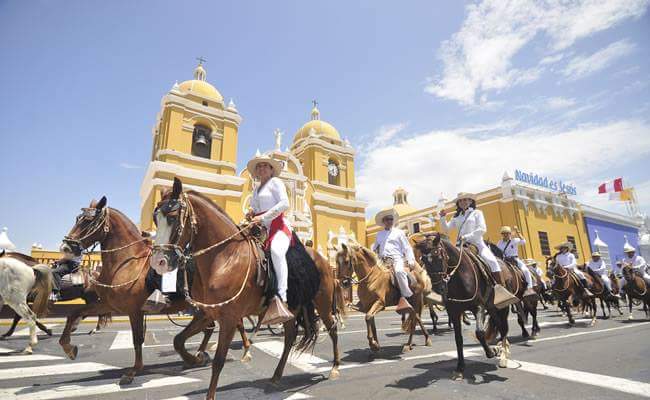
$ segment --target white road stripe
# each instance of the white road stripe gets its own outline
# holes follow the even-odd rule
[[[59,360],[63,358],[58,356],[44,355],[36,354],[38,355],[24,355],[4,356],[0,356],[0,364],[5,363],[19,362],[40,361],[44,361]]]
[[[17,351],[13,349],[4,348],[0,348],[0,353],[12,353]]]
[[[91,362],[82,362],[80,363],[71,363],[32,367],[23,367],[0,370],[0,380],[4,380],[25,378],[46,375],[76,374],[109,370],[120,369],[120,368],[104,364]]]
[[[520,361],[509,360],[509,368],[518,368],[518,370],[568,381],[595,386],[644,397],[650,397],[650,384],[621,378],[569,369],[542,364]]]
[[[289,363],[299,369],[305,372],[314,372],[318,369],[315,365],[327,363],[329,361],[307,353],[299,353],[294,351],[290,353],[288,360]],[[269,341],[259,342],[253,343],[253,346],[274,357],[279,359],[281,357],[284,346],[283,341],[274,340]]]
[[[5,389],[0,389],[0,397],[4,400],[48,400],[80,397],[95,396],[112,393],[129,392],[144,389],[153,389],[166,386],[185,384],[199,381],[198,379],[183,377],[164,377],[166,378],[153,379],[134,386],[121,388],[118,383],[109,383],[97,384],[97,381],[93,382],[89,382],[89,386],[74,385],[56,386],[52,386],[48,390],[41,387],[28,386]],[[101,382],[111,382],[108,380],[98,381]]]
[[[283,400],[300,400],[312,398],[313,396],[298,392],[292,394],[288,397]],[[186,396],[179,396],[177,397],[169,398],[163,400],[190,400],[190,398]]]
[[[646,322],[642,323],[639,323],[622,326],[611,328],[607,328],[603,329],[586,331],[556,336],[539,338],[533,340],[533,342],[542,342],[547,341],[567,338],[598,333],[614,331],[625,329],[633,328],[650,324],[650,322]]]
[[[118,331],[116,336],[109,350],[124,349],[133,349],[133,345],[132,334],[130,330],[126,331]]]
[[[19,330],[15,332],[12,336],[29,336],[29,329],[28,327]],[[60,325],[61,324],[47,323],[49,324],[44,324],[47,328],[51,329]],[[46,333],[42,331],[37,327],[36,330],[38,336],[42,336],[47,334]]]

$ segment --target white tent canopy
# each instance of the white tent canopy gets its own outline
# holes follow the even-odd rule
[[[8,229],[7,227],[4,227],[0,233],[0,250],[14,250],[16,247],[12,241],[9,238],[7,233]]]

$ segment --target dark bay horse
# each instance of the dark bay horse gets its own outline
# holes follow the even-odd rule
[[[644,310],[647,318],[650,318],[650,292],[646,283],[642,277],[637,274],[629,264],[624,263],[622,272],[626,283],[623,289],[627,296],[628,300],[629,314],[628,319],[633,319],[632,309],[633,305],[633,299],[637,299],[642,301]]]
[[[590,312],[591,318],[591,326],[594,326],[596,321],[596,305],[595,298],[591,297],[585,295],[584,291],[581,287],[576,275],[560,265],[556,261],[557,254],[547,258],[547,270],[553,278],[553,283],[551,287],[555,297],[558,301],[558,305],[566,312],[570,325],[575,325],[575,320],[572,313],[572,304],[570,304],[569,299],[573,299],[583,303],[591,308]],[[592,281],[591,277],[587,274],[584,275],[588,282]]]
[[[78,256],[84,251],[98,242],[101,248],[102,269],[99,276],[90,280],[100,300],[86,305],[72,312],[67,318],[65,327],[59,342],[68,357],[75,360],[78,352],[77,346],[71,344],[71,333],[76,330],[79,322],[87,316],[115,313],[128,315],[131,326],[135,357],[135,364],[121,377],[120,384],[124,385],[132,383],[135,375],[143,370],[142,349],[145,334],[143,305],[149,293],[144,281],[149,269],[149,260],[151,252],[151,244],[149,239],[143,237],[140,230],[120,211],[106,206],[106,196],[98,202],[93,201],[77,218],[76,222],[64,240]],[[196,366],[205,365],[209,360],[209,356],[204,352],[213,329],[208,328],[210,321],[206,320],[203,340],[196,356],[184,353],[184,340],[177,341],[178,334],[174,341],[174,348],[180,352],[187,366]],[[172,314],[190,307],[183,298],[172,302],[163,312]],[[205,319],[202,313],[197,313],[192,321]]]
[[[226,360],[227,353],[235,332],[242,318],[251,315],[259,315],[263,312],[265,303],[264,288],[258,284],[259,251],[253,239],[244,233],[221,208],[208,198],[194,191],[183,192],[181,180],[175,178],[172,190],[164,194],[154,213],[154,219],[158,227],[152,260],[158,271],[164,269],[171,271],[180,266],[190,257],[194,260],[196,268],[193,282],[186,296],[189,302],[203,313],[208,321],[216,321],[219,325],[219,341],[212,365],[212,373],[206,399],[211,400],[215,399],[218,380]],[[329,377],[333,379],[338,377],[340,361],[338,347],[337,314],[343,313],[343,302],[338,300],[340,292],[332,270],[326,259],[310,248],[305,249],[313,260],[320,276],[320,285],[314,297],[291,307],[291,291],[299,289],[289,284],[289,304],[296,318],[284,323],[284,350],[272,379],[274,383],[281,378],[289,353],[294,346],[298,332],[298,323],[302,327],[304,334],[297,346],[298,351],[311,349],[317,340],[318,334],[317,322],[314,318],[314,306],[329,333],[333,344],[334,361]],[[187,328],[188,332],[197,332],[204,328],[203,322],[194,320]]]
[[[375,320],[375,315],[389,306],[397,305],[400,297],[399,289],[391,283],[391,273],[387,268],[380,266],[377,258],[373,252],[360,245],[351,243],[347,245],[342,244],[341,249],[337,252],[336,259],[339,278],[343,278],[343,284],[351,284],[353,272],[358,278],[357,285],[357,292],[360,302],[360,311],[364,312],[367,329],[367,336],[370,348],[374,353],[380,350]],[[405,331],[409,333],[408,342],[402,347],[402,352],[407,352],[411,350],[416,325],[420,326],[424,337],[426,346],[431,346],[432,342],[420,318],[424,303],[423,294],[425,287],[430,288],[430,282],[420,282],[421,278],[429,279],[424,270],[418,266],[419,270],[422,275],[418,280],[417,286],[413,288],[415,300],[413,305],[414,311],[410,313],[404,325]]]
[[[420,248],[422,255],[431,263],[426,267],[437,275],[441,275],[445,284],[444,295],[447,311],[453,324],[458,358],[456,369],[452,376],[452,380],[462,380],[465,367],[461,318],[465,311],[470,311],[474,316],[476,325],[475,334],[482,346],[488,359],[499,355],[499,367],[507,367],[510,345],[507,338],[509,306],[498,310],[494,305],[494,293],[492,281],[483,266],[477,264],[466,248],[459,249],[437,232],[427,235],[426,244]],[[486,312],[494,322],[502,339],[502,348],[490,346],[487,342],[484,328]]]

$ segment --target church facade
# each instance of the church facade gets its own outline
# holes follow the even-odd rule
[[[207,81],[205,69],[200,63],[194,71],[194,79],[175,84],[169,92],[163,96],[152,135],[153,148],[150,161],[141,186],[141,230],[155,230],[152,218],[153,209],[166,189],[171,187],[174,177],[179,177],[187,189],[195,190],[209,197],[225,210],[235,222],[240,222],[249,206],[251,195],[256,183],[245,169],[246,160],[238,164],[237,155],[240,125],[243,120],[232,99],[227,105],[218,90]],[[275,131],[275,148],[264,152],[283,163],[283,169],[280,175],[286,186],[291,205],[287,215],[299,237],[332,261],[338,244],[353,239],[365,245],[365,203],[356,199],[354,165],[355,151],[348,141],[343,139],[335,127],[322,119],[315,101],[308,121],[297,130],[288,149],[282,150],[282,131]]]

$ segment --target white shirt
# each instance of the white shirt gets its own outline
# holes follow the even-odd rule
[[[630,264],[634,269],[641,270],[641,272],[645,272],[646,263],[645,259],[639,255],[635,255],[631,258],[630,258],[626,256],[624,263]]]
[[[575,257],[571,252],[567,252],[565,253],[561,253],[556,256],[556,262],[561,266],[568,269],[575,269],[577,266],[577,262]]]
[[[481,210],[468,208],[464,213],[452,218],[448,223],[444,217],[440,219],[440,224],[444,232],[452,229],[459,229],[458,238],[476,245],[481,245],[483,242],[483,235],[486,233],[487,229],[484,216]]]
[[[508,241],[500,240],[497,245],[500,250],[502,250],[504,257],[518,257],[518,251],[517,247],[526,243],[525,239],[521,238],[512,238]]]
[[[595,273],[601,275],[606,275],[607,273],[607,267],[605,261],[601,258],[600,260],[596,262],[592,260],[588,263],[588,268],[592,270]]]
[[[277,177],[272,177],[262,188],[258,187],[253,191],[253,195],[251,201],[251,207],[257,215],[263,212],[262,217],[264,226],[269,229],[272,220],[289,208],[289,202],[286,188],[282,180]],[[284,220],[285,224],[290,230],[290,226],[286,218]]]
[[[413,264],[415,263],[415,257],[412,249],[408,241],[404,232],[400,229],[394,227],[389,230],[385,229],[377,233],[376,241],[371,248],[378,254],[380,258],[389,257],[397,260],[406,259],[408,263]]]

